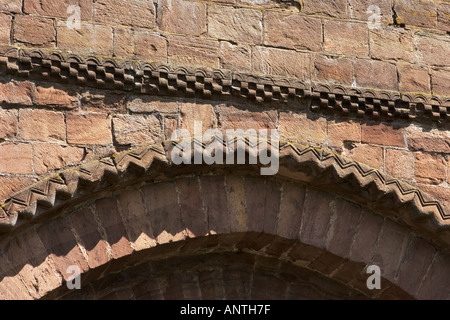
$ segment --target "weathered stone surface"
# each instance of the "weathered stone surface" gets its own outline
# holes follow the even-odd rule
[[[139,0],[99,0],[95,2],[94,9],[94,21],[114,25],[125,25],[135,27],[140,27],[152,29],[155,25],[155,9],[153,1]]]
[[[450,30],[450,3],[447,3],[443,2],[439,5],[438,10],[438,17],[437,15],[438,28],[445,31],[449,32]]]
[[[370,38],[370,51],[372,58],[380,59],[382,60],[399,59],[407,61],[411,61],[413,52],[413,38],[410,31],[408,31],[401,29],[400,30],[389,28],[379,28],[370,30],[369,34]]]
[[[333,198],[333,196],[327,193],[312,189],[307,189],[302,218],[302,222],[299,237],[300,242],[320,248],[325,248],[326,242],[326,235],[331,215],[330,203]]]
[[[433,152],[446,153],[450,153],[450,132],[446,131],[436,130],[438,129],[427,130],[415,125],[411,125],[405,129],[405,133],[407,141],[408,146],[410,150],[419,151]]]
[[[21,189],[26,187],[30,185],[34,182],[34,179],[29,177],[2,176],[0,176],[0,200],[3,201],[5,200],[16,192],[19,192]]]
[[[405,254],[405,258],[400,266],[397,280],[397,284],[406,291],[411,294],[415,294],[425,276],[434,256],[436,249],[431,245],[420,238],[414,237],[411,241]],[[414,278],[410,276],[414,274]]]
[[[20,13],[22,9],[22,1],[20,0],[0,0],[0,10],[3,11],[16,13]]]
[[[10,110],[0,109],[0,139],[11,138],[15,137],[17,133],[18,125],[18,112],[15,110]]]
[[[346,58],[333,58],[321,55],[317,55],[315,58],[314,64],[316,75],[316,79],[322,82],[333,82],[350,85],[352,82],[352,69],[353,69],[351,60]]]
[[[432,70],[431,73],[432,85],[432,89],[434,94],[449,96],[450,96],[450,71],[445,69],[440,69],[442,70]]]
[[[335,147],[342,148],[345,141],[361,142],[361,127],[358,122],[348,121],[328,121],[328,141],[330,145]]]
[[[172,100],[168,100],[159,98],[155,98],[150,96],[143,95],[141,96],[130,96],[127,100],[127,109],[133,112],[138,113],[150,113],[154,112],[165,113],[177,113],[178,111],[179,102]]]
[[[10,143],[4,143],[0,145],[0,173],[23,174],[32,174],[32,147],[30,144],[20,143],[16,144]]]
[[[167,42],[166,38],[157,33],[152,32],[135,30],[122,28],[115,28],[114,33],[114,55],[124,57],[135,56],[140,59],[153,61],[163,63],[167,63]]]
[[[447,271],[450,266],[450,257],[441,253],[437,253],[435,257],[426,276],[423,280],[422,285],[417,293],[417,299],[442,300],[447,299],[450,294],[450,290],[449,283],[447,276]]]
[[[413,2],[406,0],[395,0],[393,9],[397,15],[397,23],[401,24],[405,24],[408,26],[415,26],[429,28],[435,28],[437,21],[437,12],[435,3],[432,1],[421,1]]]
[[[155,116],[151,115],[144,116],[142,115],[118,115],[113,118],[114,138],[117,143],[121,145],[129,145],[152,144],[162,139],[162,129],[160,121]]]
[[[80,114],[70,113],[66,115],[67,136],[67,140],[69,143],[80,144],[108,144],[112,143],[111,128],[111,120],[107,114],[94,114],[96,113]]]
[[[10,44],[11,30],[12,20],[11,16],[10,16],[6,14],[0,13],[0,43],[3,44]]]
[[[343,0],[332,1],[322,0],[303,0],[303,13],[308,14],[317,14],[319,15],[340,18],[345,18],[348,16],[347,5],[347,1]]]
[[[201,125],[202,134],[207,130],[216,127],[216,117],[212,105],[203,103],[197,103],[183,102],[181,105],[181,127],[189,131],[191,137],[194,137],[194,132],[195,121],[198,121]]]
[[[78,98],[76,93],[70,90],[60,87],[50,86],[46,87],[42,86],[37,86],[36,91],[34,96],[34,100],[35,104],[39,105],[48,106],[53,106],[67,108],[72,109],[78,107]]]
[[[409,64],[398,64],[399,80],[399,90],[405,92],[423,92],[427,93],[431,92],[430,81],[430,76],[427,68],[421,67],[417,65]]]
[[[416,43],[418,62],[420,63],[424,63],[428,65],[441,66],[450,66],[450,57],[447,52],[450,52],[450,40],[446,37],[440,37],[429,35],[423,34],[419,34],[415,36],[415,45]]]
[[[104,25],[97,25],[85,23],[83,22],[80,29],[68,28],[65,22],[58,22],[57,27],[57,38],[58,48],[70,50],[75,50],[82,54],[103,54],[111,57],[113,50],[113,35],[111,27]]]
[[[260,10],[247,8],[235,8],[227,6],[222,6],[218,5],[209,7],[208,12],[208,33],[211,37],[223,40],[228,40],[238,42],[243,42],[253,44],[261,44],[263,36],[262,13]]]
[[[206,4],[199,2],[180,0],[158,0],[158,6],[157,23],[160,30],[178,34],[187,34],[195,36],[199,36],[207,33],[207,25]]]
[[[385,158],[385,163],[386,173],[395,177],[408,180],[412,180],[414,176],[414,157],[412,152],[404,150],[390,149],[386,149]]]
[[[305,195],[305,187],[301,185],[294,183],[288,182],[284,182],[282,188],[283,189],[278,220],[278,225],[277,234],[288,239],[295,239],[298,235],[300,229],[302,217],[303,207]]]
[[[0,83],[0,102],[5,102],[8,104],[31,105],[33,104],[32,99],[35,89],[34,83],[26,81],[21,82],[12,81],[5,83]]]
[[[180,65],[188,65],[208,67],[217,68],[219,65],[218,53],[219,45],[217,41],[200,38],[188,37],[184,36],[172,35],[168,37],[168,58],[169,64]]]
[[[252,52],[253,70],[259,73],[266,74],[276,75],[280,76],[281,75],[298,78],[301,80],[305,80],[310,78],[312,73],[312,61],[311,56],[307,53],[298,52],[291,50],[287,50],[275,48],[261,47],[254,47]]]
[[[445,181],[445,176],[446,164],[443,157],[438,154],[415,153],[414,172],[416,181],[420,183],[435,184],[440,184]]]
[[[335,21],[326,21],[324,25],[324,48],[327,52],[352,56],[367,57],[369,53],[368,34],[367,25],[362,23]]]
[[[281,112],[280,115],[280,126],[279,124],[280,137],[292,141],[296,141],[313,145],[321,145],[327,138],[326,130],[327,126],[326,119],[318,117],[308,116],[304,114],[299,114],[287,112]]]
[[[387,62],[375,60],[357,59],[354,65],[354,70],[356,85],[364,87],[373,87],[383,89],[394,90],[398,90],[397,73],[396,65]]]
[[[81,241],[86,252],[88,265],[92,269],[104,264],[109,260],[108,251],[108,243],[103,239],[98,227],[97,221],[93,211],[91,208],[83,208],[72,213],[69,219],[71,227],[74,229]]]
[[[215,107],[216,112],[219,114],[218,122],[219,121],[221,130],[234,129],[241,129],[243,130],[252,129],[256,130],[261,129],[277,129],[277,112],[273,110],[269,111],[258,111],[254,109],[224,104],[220,104]]]
[[[350,158],[355,161],[363,163],[373,168],[378,169],[382,169],[384,161],[383,160],[383,150],[381,147],[364,144],[354,144],[351,148],[347,149],[348,148],[344,149],[343,155]]]
[[[65,141],[65,135],[64,114],[60,112],[56,112],[44,110],[30,109],[21,109],[19,112],[19,121],[20,137],[26,140],[49,141]]]
[[[361,124],[361,141],[364,143],[392,146],[405,147],[405,142],[403,130],[402,128],[398,128],[393,125],[380,124],[376,123]]]
[[[79,164],[83,159],[84,155],[84,149],[76,147],[59,145],[60,144],[33,144],[33,159],[34,169],[35,173],[40,175],[48,172],[48,171],[62,168],[68,165]]]
[[[269,11],[265,14],[264,21],[264,44],[267,45],[292,49],[315,51],[320,51],[322,47],[322,24],[320,19],[301,16],[295,14],[289,15],[273,11]]]
[[[118,210],[117,200],[114,196],[110,198],[105,198],[97,200],[95,203],[96,212],[101,226],[105,232],[109,244],[111,248],[111,256],[115,259],[128,255],[132,252],[132,248],[128,238],[124,224]]]
[[[16,42],[28,44],[34,46],[43,46],[48,47],[53,46],[56,40],[56,37],[53,20],[45,18],[35,16],[17,15],[14,22],[14,39]]]
[[[355,235],[353,243],[349,255],[349,259],[359,262],[363,262],[368,263],[371,261],[374,251],[376,247],[376,243],[380,233],[383,222],[383,217],[377,215],[372,212],[367,210],[363,210],[361,218],[359,225],[358,230]]]
[[[239,71],[251,71],[251,47],[248,45],[237,45],[224,41],[220,41],[220,63],[222,68],[229,69]]]
[[[359,20],[368,22],[369,26],[378,27],[381,25],[387,25],[393,23],[392,12],[393,0],[379,0],[375,2],[371,3],[366,0],[349,0],[350,17]],[[377,25],[378,12],[380,14],[379,19],[380,25]],[[370,7],[375,6],[377,7]]]
[[[24,0],[24,13],[29,14],[43,16],[47,16],[56,17],[60,18],[67,19],[74,14],[74,11],[68,10],[69,6],[78,6],[80,13],[80,17],[83,21],[92,19],[93,6],[93,2],[88,0]]]

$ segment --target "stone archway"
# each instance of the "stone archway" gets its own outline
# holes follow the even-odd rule
[[[65,297],[64,282],[68,279],[67,266],[77,265],[88,288],[94,288],[114,275],[141,270],[132,263],[145,257],[151,265],[186,253],[194,264],[209,255],[228,255],[232,262],[235,254],[244,252],[254,259],[272,259],[275,265],[282,264],[283,268],[271,267],[265,275],[267,281],[280,281],[278,275],[291,268],[298,268],[298,277],[313,274],[323,280],[322,287],[313,290],[319,297],[420,298],[448,298],[448,282],[445,271],[450,261],[444,250],[448,247],[448,230],[437,203],[427,200],[421,192],[391,180],[377,171],[339,157],[318,153],[312,148],[289,145],[280,148],[280,174],[266,178],[254,172],[259,166],[173,166],[165,155],[164,149],[154,147],[125,152],[101,161],[87,164],[29,188],[8,201],[4,226],[10,228],[1,241],[5,257],[1,266],[3,277],[0,283],[5,298]],[[371,263],[381,267],[383,279],[382,291],[367,290],[365,267]],[[121,288],[105,288],[100,292],[81,292],[89,297],[107,297]],[[281,290],[271,298],[291,295],[290,291]],[[292,279],[293,286],[300,285],[296,279]],[[191,246],[199,252],[188,251]],[[354,194],[347,194],[350,187]]]

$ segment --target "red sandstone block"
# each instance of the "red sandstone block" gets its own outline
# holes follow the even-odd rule
[[[392,146],[405,147],[405,140],[403,130],[402,128],[396,128],[395,125],[377,124],[367,123],[369,124],[361,124],[361,139],[362,143],[374,144]]]
[[[16,144],[10,143],[4,143],[0,145],[0,172],[4,173],[19,174],[32,174],[32,147],[30,144],[20,143]]]
[[[257,46],[252,50],[252,70],[258,73],[275,75],[279,76],[281,75],[299,79],[302,80],[309,80],[313,72],[313,62],[310,54],[308,53],[299,52],[292,50],[288,50],[276,48]]]
[[[116,259],[129,254],[133,251],[132,250],[125,227],[118,209],[117,198],[105,198],[96,201],[96,210],[101,226],[105,231],[108,242],[111,248],[111,253],[113,258]]]
[[[357,142],[357,143],[361,142],[361,126],[359,122],[347,121],[336,121],[332,120],[327,123],[328,127],[327,129],[328,135],[328,141],[331,146],[335,146],[339,148],[343,148],[344,142],[349,141]]]
[[[383,224],[383,218],[380,216],[372,212],[367,210],[363,210],[359,226],[354,238],[353,244],[350,251],[349,258],[354,261],[359,262],[369,263],[373,255],[376,245],[377,240]]]
[[[137,0],[99,0],[94,3],[94,21],[112,25],[125,25],[135,27],[139,27],[151,29],[155,27],[155,21],[156,11],[153,1]]]
[[[28,106],[32,105],[32,97],[34,93],[35,89],[34,83],[26,81],[18,82],[12,81],[5,83],[0,83],[0,102],[4,102],[8,104],[17,105],[24,105]]]
[[[320,145],[326,141],[327,136],[326,132],[327,128],[327,119],[316,116],[311,116],[304,114],[300,114],[289,112],[280,112],[279,125],[280,137],[281,137],[290,141],[294,141],[310,145]]]
[[[331,20],[325,22],[324,27],[324,50],[330,53],[339,54],[362,57],[367,57],[369,54],[368,29],[366,24],[362,23],[335,21],[329,21]]]
[[[18,192],[24,188],[31,185],[35,180],[35,179],[28,177],[6,176],[0,176],[0,200],[5,200],[10,197],[15,193]]]
[[[176,184],[177,192],[180,205],[181,213],[182,218],[189,236],[192,237],[198,237],[207,235],[209,231],[208,228],[207,213],[204,212],[202,200],[200,196],[200,191],[199,180],[190,178],[192,179],[177,179]]]
[[[344,18],[348,17],[347,1],[343,0],[330,1],[324,0],[303,0],[303,13],[308,15],[313,14],[338,18]]]
[[[113,129],[114,141],[121,145],[135,145],[152,144],[162,140],[162,127],[158,118],[153,115],[132,115],[124,114],[126,115],[118,114],[113,119]]]
[[[205,3],[181,0],[158,0],[157,17],[157,23],[160,30],[176,34],[187,34],[195,36],[206,34],[207,30],[207,7]]]
[[[426,277],[423,279],[422,284],[418,292],[416,297],[419,299],[432,299],[430,300],[440,299],[438,300],[448,299],[450,292],[450,284],[448,276],[448,271],[450,267],[450,256],[437,253],[434,258],[430,268],[427,273]]]
[[[382,60],[389,60],[393,59],[396,60],[400,59],[406,61],[411,61],[413,57],[413,52],[414,48],[413,39],[411,32],[402,29],[384,28],[378,28],[370,30],[370,49],[371,57]]]
[[[413,2],[406,0],[396,0],[394,3],[393,9],[397,15],[397,23],[404,24],[408,26],[415,26],[429,28],[435,28],[437,21],[437,12],[435,3],[432,1],[421,1]]]
[[[297,239],[299,232],[302,218],[303,206],[306,191],[305,187],[296,183],[283,182],[282,189],[282,195],[278,220],[277,235],[290,239]]]
[[[220,43],[220,52],[219,56],[221,67],[227,69],[243,71],[251,71],[251,46],[244,44],[234,44],[230,42],[222,41]]]
[[[396,65],[388,62],[383,61],[362,59],[357,59],[354,65],[354,72],[356,84],[357,86],[378,88],[383,89],[393,90],[398,91],[397,70]]]
[[[68,6],[78,6],[80,11],[80,16],[81,20],[90,20],[92,15],[93,9],[93,2],[86,0],[24,0],[24,13],[33,15],[57,17],[67,19],[74,14],[73,10],[68,12]]]
[[[350,59],[339,57],[333,58],[320,55],[316,55],[314,64],[316,75],[316,79],[320,81],[333,82],[350,85],[352,82],[352,64]]]
[[[347,258],[350,252],[350,249],[360,221],[361,211],[361,207],[339,198],[335,199],[335,210],[327,239],[326,247],[328,251],[340,257]]]
[[[399,272],[396,282],[400,287],[412,295],[414,295],[419,287],[426,274],[435,254],[436,250],[432,245],[418,237],[414,237],[410,242],[405,254],[405,258],[400,265]]]
[[[450,134],[448,131],[436,130],[438,129],[427,130],[420,127],[420,126],[411,125],[405,129],[405,133],[407,141],[408,148],[412,151],[439,152],[437,153],[450,153],[450,145],[448,142],[450,138]]]
[[[447,54],[450,50],[450,41],[445,37],[441,37],[430,35],[425,35],[421,34],[415,36],[415,42],[418,56],[419,60],[418,62],[423,64],[437,66],[450,66],[450,56]]]
[[[412,180],[414,176],[414,156],[412,152],[403,150],[391,149],[386,149],[385,158],[385,163],[386,173],[394,177],[408,180]]]
[[[405,92],[422,92],[429,93],[431,92],[430,81],[430,76],[427,68],[411,64],[398,64],[399,80],[399,90]]]
[[[87,262],[84,258],[75,238],[68,226],[63,223],[63,225],[60,220],[52,220],[41,226],[36,230],[42,242],[54,263],[57,270],[63,277],[66,281],[72,274],[67,272],[67,268],[72,265],[79,267],[81,272],[85,272],[88,268]]]
[[[0,109],[0,139],[10,138],[14,138],[16,136],[18,127],[18,114],[17,110],[12,110]]]
[[[284,47],[289,49],[306,50],[318,52],[322,50],[322,24],[320,19],[307,17],[294,14],[287,14],[275,11],[267,11],[264,17],[264,44],[266,45],[278,47]]]
[[[78,107],[78,101],[77,94],[73,91],[62,88],[51,86],[47,87],[41,86],[37,86],[36,91],[34,97],[34,102],[38,105],[59,107],[71,109]]]
[[[10,43],[11,32],[12,18],[11,16],[6,14],[0,13],[0,43],[9,45]]]
[[[186,231],[182,219],[177,197],[175,182],[162,182],[155,184],[146,186],[142,188],[142,197],[149,216],[154,234],[158,244],[182,240],[186,237]]]
[[[54,141],[65,141],[65,131],[64,114],[60,112],[56,112],[44,110],[28,109],[21,109],[19,112],[19,120],[20,138],[27,140],[34,140],[47,142]]]
[[[446,166],[444,158],[440,154],[436,154],[418,153],[420,152],[414,154],[415,158],[414,167],[414,173],[416,181],[420,183],[435,184],[440,184],[445,181],[445,174]]]
[[[76,147],[59,145],[60,144],[53,144],[35,143],[33,146],[33,158],[34,172],[39,175],[44,174],[52,170],[63,168],[68,165],[76,164],[80,163],[85,155],[84,149]]]
[[[147,214],[145,207],[142,200],[140,190],[131,189],[129,190],[123,190],[118,197],[119,202],[125,226],[130,237],[129,239],[133,244],[134,249],[137,251],[155,246],[156,242],[151,223],[150,218]]]
[[[22,9],[22,1],[20,0],[0,0],[0,11],[5,11],[13,13],[20,13]]]
[[[218,54],[219,50],[219,45],[218,41],[211,40],[207,38],[199,38],[187,36],[175,35],[171,35],[167,37],[168,41],[168,60],[169,64],[178,65],[188,65],[206,67],[217,68],[219,64]]]
[[[204,208],[208,217],[208,231],[212,234],[230,233],[231,229],[229,209],[226,197],[225,180],[223,176],[203,176],[200,181],[200,186]]]
[[[395,281],[400,263],[403,259],[409,234],[407,229],[389,220],[385,220],[375,251],[372,262],[372,264],[377,265],[380,269],[382,276],[390,281]]]
[[[431,72],[432,86],[433,93],[439,95],[450,96],[450,71],[449,71],[445,69],[440,69],[442,70],[432,70]]]
[[[375,169],[382,170],[384,161],[383,150],[381,147],[364,144],[355,144],[349,149],[344,149],[343,155],[350,158],[355,161],[365,164]]]
[[[54,47],[56,40],[56,34],[55,32],[54,21],[51,19],[36,16],[18,15],[15,17],[13,30],[14,37],[14,41],[19,43],[23,43],[27,45],[43,47]]]
[[[84,114],[67,113],[66,117],[67,135],[67,140],[69,143],[80,144],[96,144],[94,145],[108,144],[112,143],[111,126],[111,120],[107,114],[92,113]]]
[[[214,38],[219,39],[228,40],[241,43],[242,42],[253,44],[261,44],[263,37],[262,13],[260,10],[251,8],[235,8],[228,6],[215,5],[208,8],[208,35]]]
[[[83,208],[72,213],[70,217],[70,223],[79,237],[86,251],[88,258],[88,264],[91,269],[95,268],[108,262],[109,258],[107,251],[107,244],[106,240],[102,239],[93,211],[89,208]]]
[[[302,217],[302,222],[299,236],[299,240],[303,243],[315,246],[320,248],[324,248],[326,244],[326,236],[331,216],[331,209],[330,204],[334,197],[327,193],[313,189],[307,189]]]

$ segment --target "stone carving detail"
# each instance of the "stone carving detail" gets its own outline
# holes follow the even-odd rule
[[[212,70],[142,64],[134,61],[124,62],[120,64],[112,60],[101,61],[94,57],[86,58],[71,55],[65,56],[59,53],[44,53],[40,51],[25,52],[18,49],[0,57],[0,76],[10,76],[33,80],[46,81],[108,89],[129,91],[154,95],[165,95],[223,100],[230,99],[243,99],[270,106],[288,105],[295,109],[310,109],[316,112],[331,112],[346,116],[376,119],[430,120],[445,123],[450,122],[450,97],[438,97],[419,94],[411,95],[397,92],[358,88],[347,88],[339,85],[313,84],[291,79],[236,73],[225,70]]]
[[[420,191],[404,182],[397,180],[369,167],[335,154],[309,147],[285,142],[281,142],[279,151],[280,169],[278,173],[279,177],[309,184],[337,194],[388,214],[392,218],[408,225],[414,230],[428,237],[441,246],[448,247],[450,243],[450,220],[439,203]],[[244,170],[251,174],[258,174],[261,164],[251,165],[218,165],[214,166],[202,165],[172,164],[170,154],[176,142],[165,141],[160,144],[122,152],[101,160],[91,162],[63,171],[56,175],[36,183],[7,200],[0,208],[0,227],[3,232],[19,227],[38,216],[43,216],[66,205],[71,205],[93,196],[99,192],[143,181],[155,181],[174,178],[182,175],[216,170],[220,172]],[[248,139],[245,144],[247,153],[251,152]],[[224,158],[227,151],[225,142],[223,146]],[[194,156],[194,146],[192,146],[192,160]],[[201,146],[206,149],[208,143]],[[266,143],[261,145],[270,148]]]

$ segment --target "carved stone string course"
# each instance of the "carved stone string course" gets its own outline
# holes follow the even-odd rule
[[[295,79],[252,74],[238,73],[223,69],[215,70],[195,68],[175,67],[164,65],[144,64],[138,61],[119,62],[112,60],[101,61],[94,57],[83,57],[58,53],[45,53],[36,50],[28,52],[21,50],[13,50],[0,57],[0,76],[59,83],[72,85],[124,91],[153,95],[188,97],[219,100],[238,99],[269,106],[287,106],[294,109],[308,109],[314,112],[321,112],[360,118],[387,120],[399,119],[421,121],[429,121],[446,124],[450,122],[450,97],[441,97],[422,94],[404,94],[399,92],[365,88],[355,88],[338,85],[303,82]]]

